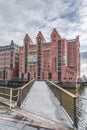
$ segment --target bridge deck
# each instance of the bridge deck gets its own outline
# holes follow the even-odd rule
[[[44,81],[35,81],[29,92],[22,105],[21,104],[21,108],[27,111],[34,113],[38,115],[54,121],[58,123],[63,124],[67,126],[72,127],[72,125],[68,117],[61,107],[59,102],[54,95],[48,86]]]

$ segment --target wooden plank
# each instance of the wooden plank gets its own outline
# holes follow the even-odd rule
[[[35,80],[31,80],[31,81],[24,85],[20,88],[19,89],[23,90],[25,88],[31,83]]]

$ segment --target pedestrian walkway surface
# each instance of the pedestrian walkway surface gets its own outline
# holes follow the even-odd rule
[[[40,116],[38,116],[32,113],[27,112],[19,108],[13,109],[10,111],[8,107],[4,105],[3,106],[0,102],[0,130],[72,130],[62,125],[58,124],[57,123],[56,127],[54,122],[49,122],[49,120],[47,120]]]
[[[0,103],[2,103],[8,106],[10,106],[10,99],[4,98],[5,97],[0,97]],[[11,107],[13,107],[17,106],[17,103],[14,101],[11,102]]]
[[[58,123],[63,124],[67,126],[72,127],[72,125],[69,119],[65,113],[60,105],[59,101],[57,99],[54,95],[50,88],[48,86],[45,82],[46,81],[35,81],[29,92],[22,105],[21,106],[22,109],[36,114],[46,118],[54,121]]]
[[[15,112],[11,111],[9,111],[8,106],[7,108],[4,104],[3,106],[0,102],[0,130],[48,130],[48,129],[36,127],[31,126],[28,124],[32,121],[31,120],[30,118],[27,118],[23,116],[20,114],[16,113],[16,110]]]

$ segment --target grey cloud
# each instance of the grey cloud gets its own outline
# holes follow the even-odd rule
[[[28,0],[9,0],[6,4],[6,0],[0,0],[0,43],[6,44],[9,43],[12,38],[17,44],[22,43],[22,41],[25,35],[25,33],[29,33],[30,36],[34,42],[35,44],[35,38],[39,30],[41,30],[46,40],[49,41],[51,32],[54,27],[57,28],[58,31],[61,36],[67,38],[65,39],[74,38],[80,34],[80,36],[81,44],[85,45],[87,39],[83,36],[85,35],[86,36],[87,31],[86,33],[87,20],[86,15],[87,17],[86,11],[85,13],[86,9],[87,2],[84,0],[83,1],[83,2],[80,0],[54,0],[56,1],[50,0],[34,0],[36,1]],[[84,34],[83,32],[84,30]]]

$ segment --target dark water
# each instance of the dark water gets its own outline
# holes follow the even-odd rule
[[[87,130],[87,86],[84,87],[80,89],[74,90],[76,89],[72,90],[74,89],[68,89],[68,91],[72,92],[72,93],[77,95],[79,98],[77,100],[77,107],[78,121],[78,130]]]

